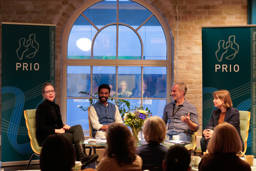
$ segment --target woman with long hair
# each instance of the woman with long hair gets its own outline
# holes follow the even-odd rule
[[[214,132],[209,142],[209,143],[207,148],[209,153],[204,156],[199,164],[199,171],[217,171],[215,170],[222,171],[230,170],[235,171],[249,171],[251,170],[250,165],[246,162],[239,158],[238,154],[241,152],[242,148],[242,143],[239,135],[235,127],[232,125],[228,123],[224,122],[215,127]]]
[[[114,123],[109,126],[109,127],[107,131],[107,148],[104,156],[97,167],[97,171],[116,171],[127,170],[131,171],[136,170],[141,170],[142,166],[142,159],[137,155],[136,154],[136,149],[134,137],[132,135],[130,131],[125,125],[118,123]]]

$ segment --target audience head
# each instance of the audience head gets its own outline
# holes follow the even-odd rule
[[[48,82],[44,83],[44,84],[42,88],[42,95],[44,99],[48,100],[53,102],[55,98],[56,94],[55,95],[55,90],[53,84],[49,82]]]
[[[108,156],[108,157],[115,158],[120,165],[123,164],[131,164],[136,158],[136,149],[134,137],[132,135],[130,131],[125,125],[118,123],[114,123],[110,124],[108,129],[106,139],[107,137],[107,147],[106,152]]]
[[[58,134],[53,134],[49,136],[48,136],[43,145],[40,155],[40,167],[42,171],[53,171],[58,170],[67,171],[71,171],[73,166],[75,165],[75,152],[72,143],[62,135]]]
[[[213,92],[213,96],[214,100],[218,100],[218,99],[222,102],[222,106],[226,108],[229,108],[233,106],[232,101],[230,94],[228,90],[220,90]],[[215,107],[217,107],[216,105]]]
[[[155,142],[160,143],[164,141],[166,133],[166,127],[165,123],[161,118],[157,116],[153,116],[146,119],[143,126],[143,131],[144,137],[147,142]]]
[[[191,168],[190,167],[191,156],[188,150],[183,146],[178,145],[174,145],[170,147],[167,153],[164,161],[163,162],[163,170],[166,171],[187,171]]]
[[[220,153],[232,153],[236,154],[240,153],[242,149],[242,145],[240,137],[235,127],[232,125],[228,123],[225,122],[220,124],[215,127],[214,132],[211,139],[210,140],[208,146],[208,150],[209,154]]]

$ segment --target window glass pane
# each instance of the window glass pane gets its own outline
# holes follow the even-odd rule
[[[111,93],[112,97],[114,92],[116,83],[116,68],[111,66],[94,66],[93,69],[93,81],[92,85],[93,89],[93,93],[96,94],[98,90],[98,86],[104,83],[105,84],[109,84],[112,90]]]
[[[69,37],[68,44],[68,59],[89,59],[91,55],[91,45],[94,34],[95,36],[96,31],[97,30],[90,25],[84,25],[87,23],[79,25],[74,25],[71,30]],[[83,17],[83,21],[85,21],[86,23],[86,21]],[[78,17],[81,18],[81,17],[82,16]]]
[[[121,97],[139,97],[141,96],[141,92],[139,87],[141,87],[141,67],[127,67],[123,66],[125,67],[118,67],[118,96]]]
[[[124,2],[119,2],[119,22],[122,23],[128,24],[134,27],[135,29],[143,23],[151,14],[151,12],[144,7],[139,4],[135,2],[129,1],[122,1]]]
[[[89,136],[89,129],[88,116],[88,112],[87,110],[90,105],[90,103],[88,99],[68,99],[67,102],[67,124],[71,126],[79,124],[81,125],[85,133],[85,136]]]
[[[88,66],[68,66],[67,69],[67,96],[70,97],[88,97],[88,93],[87,95],[86,92],[89,93],[90,87],[90,67]]]
[[[98,35],[95,40],[95,43],[93,49],[93,58],[96,59],[115,59],[116,57],[116,25],[107,27],[101,31]]]
[[[164,108],[166,104],[166,100],[155,100],[157,99],[151,100],[152,99],[148,100],[143,100],[143,107],[145,107],[146,108],[147,106],[152,114],[152,116],[158,116],[162,118]]]
[[[141,45],[138,37],[134,31],[129,28],[125,26],[121,26],[120,24],[119,29],[119,49],[118,54],[119,52],[119,59],[141,59]]]
[[[144,91],[143,97],[153,97],[166,98],[166,68],[164,67],[144,67],[143,73],[144,83],[143,85]],[[159,85],[160,84],[162,85]]]
[[[144,58],[147,60],[166,60],[166,41],[164,33],[162,27],[154,15],[146,24],[139,29],[139,33],[141,36],[143,41],[144,49]]]
[[[87,17],[88,17],[90,21],[100,29],[103,26],[111,23],[116,22],[116,2],[112,1],[104,1],[97,3],[90,7],[82,13]]]

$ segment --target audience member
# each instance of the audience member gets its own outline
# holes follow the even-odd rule
[[[123,81],[120,82],[119,97],[130,97],[132,94],[132,92],[127,89],[128,85],[127,87],[127,82],[123,80]]]
[[[164,161],[163,162],[163,170],[166,171],[190,171],[191,169],[190,164],[191,160],[191,156],[189,152],[184,146],[178,145],[174,145],[170,147],[168,151]]]
[[[241,151],[242,149],[242,145],[241,140],[236,128],[232,125],[228,123],[225,122],[215,127],[213,134],[209,142],[207,149],[208,149],[208,154],[204,155],[199,165],[199,171],[225,171],[229,170],[236,171],[250,171],[251,169],[249,164],[238,157],[238,155]]]
[[[209,140],[212,136],[214,127],[221,123],[226,122],[227,122],[233,125],[236,129],[239,135],[240,135],[240,117],[239,112],[237,109],[233,108],[233,106],[230,94],[228,90],[218,90],[213,93],[213,103],[216,108],[212,113],[211,117],[207,126],[205,130],[203,130],[203,136],[201,140],[200,139],[201,148],[203,152],[206,151]]]
[[[171,95],[174,101],[170,103],[165,106],[163,115],[163,119],[167,125],[168,129],[167,134],[171,140],[173,137],[173,135],[178,135],[180,140],[185,141],[191,142],[191,136],[194,132],[198,130],[199,126],[198,121],[198,117],[197,112],[195,107],[186,100],[185,101],[185,96],[187,91],[187,87],[184,83],[180,82],[182,83],[175,83],[171,91]]]
[[[103,84],[99,86],[98,91],[99,101],[90,107],[90,109],[88,112],[90,120],[92,124],[93,129],[93,136],[101,138],[105,138],[105,134],[110,124],[114,122],[121,123],[123,123],[121,116],[118,109],[117,105],[111,104],[113,103],[108,102],[108,97],[109,99],[111,89],[110,88],[108,84]]]
[[[120,171],[127,170],[132,171],[136,170],[141,170],[142,166],[142,160],[137,154],[136,156],[136,151],[135,140],[130,131],[126,126],[120,123],[114,123],[109,125],[109,127],[107,131],[107,148],[104,156],[98,165],[97,168],[98,171]]]
[[[43,171],[55,171],[59,170],[64,171],[71,171],[73,166],[75,165],[75,152],[72,143],[62,135],[60,134],[53,134],[48,136],[43,145],[40,156],[40,169]]]
[[[44,97],[44,101],[39,105],[36,111],[36,137],[38,142],[40,146],[42,146],[47,137],[52,134],[61,134],[67,138],[70,142],[74,144],[76,151],[77,160],[81,161],[83,165],[82,167],[84,167],[90,163],[91,163],[97,160],[98,156],[97,154],[91,155],[93,156],[88,156],[83,152],[83,148],[81,144],[84,140],[84,136],[83,131],[81,125],[70,126],[66,124],[65,125],[62,121],[59,105],[58,105],[54,102],[56,94],[55,95],[55,90],[52,84],[50,83],[45,83],[42,89],[42,96]]]
[[[147,169],[151,171],[162,171],[162,162],[167,152],[167,148],[164,146],[160,144],[164,141],[166,134],[166,127],[164,122],[161,118],[157,116],[152,116],[154,117],[147,118],[144,123],[143,127],[143,131],[144,137],[148,144],[143,145],[138,147],[137,152],[137,154],[141,157],[143,161],[143,165],[142,168],[143,170]]]

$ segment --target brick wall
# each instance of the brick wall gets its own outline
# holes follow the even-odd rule
[[[191,102],[196,105],[196,106],[201,117],[202,110],[202,55],[201,28],[204,26],[230,26],[247,25],[247,0],[203,0],[205,1],[198,0],[145,0],[159,10],[166,19],[173,33],[175,41],[174,76],[174,81],[183,81],[187,83],[189,89],[187,99]],[[82,5],[89,1],[83,0],[30,0],[0,0],[0,21],[10,22],[33,23],[56,24],[56,82],[57,90],[60,91],[61,69],[62,58],[61,53],[62,49],[61,44],[63,32],[66,24],[70,16]]]

